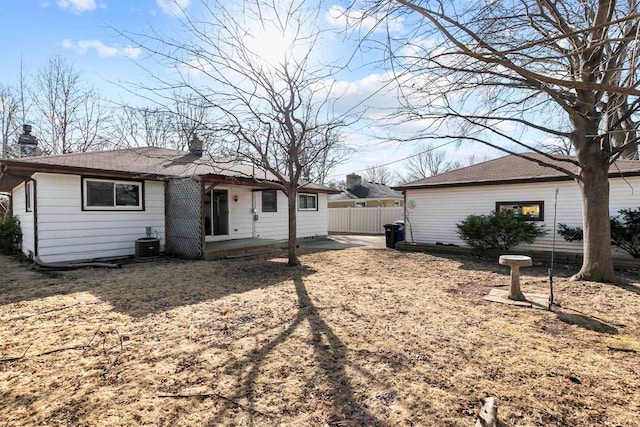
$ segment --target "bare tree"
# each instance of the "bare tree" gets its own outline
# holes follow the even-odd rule
[[[575,151],[573,145],[568,139],[564,138],[552,138],[551,142],[541,143],[536,147],[542,151],[543,151],[553,155],[566,156],[571,156],[575,155]]]
[[[332,131],[318,135],[317,138],[324,138],[328,141],[314,141],[313,145],[320,146],[324,145],[331,148],[320,153],[315,162],[305,162],[305,166],[302,174],[302,178],[307,181],[323,185],[327,184],[327,180],[336,166],[346,161],[353,153],[353,149],[347,147],[343,141],[342,134],[336,131]]]
[[[74,125],[74,139],[72,147],[72,151],[84,152],[88,151],[108,148],[112,145],[108,137],[108,130],[111,126],[112,112],[104,103],[101,99],[98,91],[94,89],[90,89],[85,94],[84,98],[79,106],[78,117]]]
[[[108,111],[101,103],[100,93],[96,89],[88,88],[83,84],[79,73],[67,61],[58,55],[50,59],[47,64],[38,70],[30,88],[31,98],[33,99],[37,118],[40,147],[43,151],[49,154],[63,154],[100,148],[104,140],[101,135],[106,134],[106,125],[108,117]]]
[[[153,106],[137,107],[129,105],[124,105],[119,107],[112,126],[112,139],[118,147],[144,147],[175,148],[178,144],[178,140],[179,136],[176,131],[174,115],[168,110]]]
[[[608,169],[610,165],[628,148],[637,143],[635,132],[626,133],[623,144],[617,146],[612,143],[611,134],[624,129],[623,123],[637,113],[639,107],[637,34],[640,15],[637,3],[611,0],[551,2],[546,0],[535,2],[523,0],[479,2],[456,2],[409,0],[369,0],[365,5],[367,17],[383,16],[387,19],[402,19],[405,31],[402,35],[389,30],[385,45],[403,94],[401,114],[402,119],[428,119],[433,125],[425,129],[421,137],[444,137],[479,142],[534,161],[520,152],[524,149],[540,153],[550,161],[536,161],[560,171],[577,181],[581,190],[584,232],[584,262],[576,278],[610,282],[615,280],[610,242]],[[558,158],[526,143],[514,135],[524,135],[526,142],[551,136],[570,140],[577,158]],[[346,13],[352,16],[364,16],[353,7]]]
[[[435,150],[430,144],[422,148],[414,148],[412,155],[404,164],[403,167],[406,171],[402,178],[403,182],[408,182],[422,179],[460,167],[455,161],[447,160],[447,155],[445,151],[441,150]]]
[[[394,177],[393,172],[388,167],[381,165],[368,165],[364,172],[363,176],[365,180],[371,182],[386,185],[390,185]]]
[[[8,85],[0,85],[0,136],[2,143],[2,158],[6,158],[9,157],[9,151],[10,141],[16,136],[16,131],[19,127],[20,100],[18,95],[14,88]]]
[[[165,35],[156,33],[144,36],[140,44],[162,62],[180,73],[179,81],[159,81],[157,86],[166,88],[166,98],[171,99],[176,88],[200,101],[216,118],[209,123],[199,123],[203,128],[215,133],[220,149],[235,160],[251,163],[272,175],[276,183],[272,185],[288,196],[288,261],[291,266],[299,264],[296,252],[296,205],[305,170],[318,170],[315,165],[322,164],[326,152],[334,148],[341,139],[335,137],[345,122],[333,117],[326,83],[330,74],[313,57],[321,34],[317,27],[318,5],[303,0],[285,1],[248,0],[233,3],[202,0],[198,6],[202,9],[196,21],[184,13],[181,18],[182,32]],[[155,87],[154,95],[163,96]]]
[[[208,125],[202,126],[209,122],[208,114],[209,110],[201,97],[191,94],[183,95],[176,93],[173,97],[173,106],[171,110],[173,126],[176,135],[175,148],[179,150],[184,150],[188,146],[188,142],[192,140],[195,135],[202,141],[205,149],[211,145],[213,137]]]

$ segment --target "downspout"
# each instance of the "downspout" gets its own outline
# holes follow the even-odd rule
[[[256,238],[256,217],[257,213],[256,208],[256,191],[252,191],[251,194],[252,205],[251,212],[252,234],[252,238]],[[277,202],[278,193],[276,189],[276,204]]]
[[[205,187],[205,182],[201,180],[200,185],[200,229],[201,233],[200,234],[201,256],[200,259],[206,259],[206,240],[205,236],[206,232],[205,217],[205,206],[204,202],[206,190]],[[213,203],[213,200],[210,202]]]
[[[37,187],[37,180],[32,177],[29,181],[33,181],[33,195],[32,193],[33,201],[33,207],[32,211],[33,215],[34,233],[34,258],[38,257],[39,253],[38,236],[38,218]]]

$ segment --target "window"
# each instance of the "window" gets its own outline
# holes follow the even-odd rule
[[[25,184],[25,211],[30,213],[33,209],[33,181],[27,181]]]
[[[544,221],[544,201],[521,201],[519,202],[496,202],[496,211],[509,211],[517,216],[523,216],[532,221]]]
[[[262,212],[277,212],[277,190],[262,190]]]
[[[101,179],[83,179],[83,210],[143,210],[142,199],[142,182],[134,181],[120,181]]]
[[[355,202],[355,207],[358,208],[364,208],[366,206],[366,202],[358,201]]]
[[[400,201],[394,201],[394,207],[400,207]]]
[[[298,194],[298,210],[318,210],[317,205],[317,195],[311,194]]]

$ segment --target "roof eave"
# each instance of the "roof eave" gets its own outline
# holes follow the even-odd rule
[[[501,185],[514,184],[548,182],[573,181],[572,177],[559,175],[557,176],[538,177],[528,178],[518,178],[497,180],[475,181],[452,182],[438,183],[429,183],[414,185],[408,185],[392,187],[397,190],[409,190],[435,188],[458,187],[484,186],[493,185]],[[609,173],[609,179],[616,178],[620,178],[640,176],[640,171],[634,171],[620,172],[616,171],[615,173]]]
[[[162,180],[166,178],[166,175],[158,174],[145,174],[137,172],[121,171],[117,171],[108,169],[80,167],[64,165],[56,165],[40,163],[24,162],[13,160],[3,160],[2,163],[6,166],[5,170],[10,173],[22,175],[26,173],[34,174],[39,172],[50,173],[71,174],[93,176],[120,178],[139,178],[150,180]]]

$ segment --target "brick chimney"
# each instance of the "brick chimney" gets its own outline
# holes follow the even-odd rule
[[[353,173],[346,175],[346,185],[347,189],[350,189],[356,186],[361,184],[362,180],[361,176],[354,173]]]
[[[24,123],[23,128],[23,134],[19,136],[18,142],[19,150],[19,157],[33,157],[37,155],[37,148],[38,142],[36,137],[31,134],[32,126]]]
[[[194,133],[192,138],[191,139],[188,144],[188,146],[190,153],[198,157],[202,157],[203,151],[203,141],[198,138],[197,134]]]

